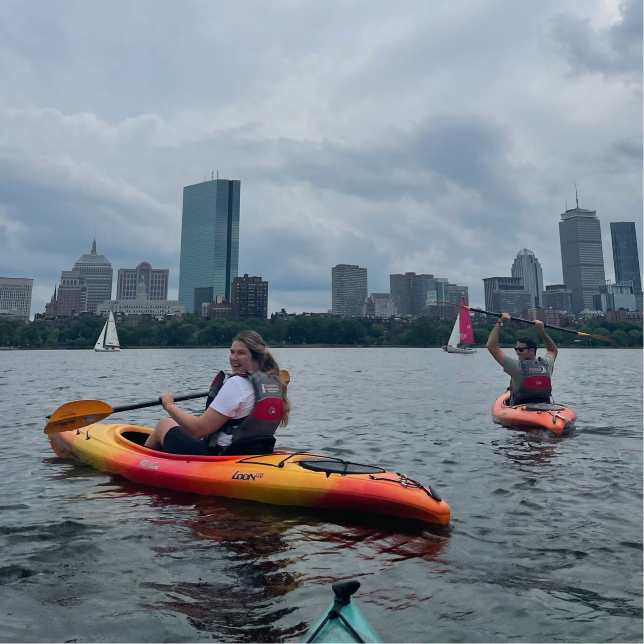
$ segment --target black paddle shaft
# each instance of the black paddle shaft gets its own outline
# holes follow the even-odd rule
[[[494,316],[500,318],[502,314],[494,312],[491,312],[484,310],[471,307],[468,307],[468,310],[482,313],[490,316]],[[544,323],[544,327],[552,329],[566,332],[571,333],[578,335],[577,331],[567,329],[547,324]],[[528,324],[534,325],[534,321],[524,319],[516,317],[510,316],[510,319]]]
[[[155,400],[136,404],[114,407],[112,413],[127,411],[160,405],[162,400],[157,399]],[[209,391],[196,393],[187,395],[174,397],[174,401],[177,402],[193,399],[208,397]]]

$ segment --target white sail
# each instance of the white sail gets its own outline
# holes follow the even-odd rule
[[[117,334],[114,317],[112,312],[110,311],[108,320],[107,325],[106,333],[104,335],[104,344],[106,348],[120,348],[120,346]]]
[[[109,322],[109,319],[105,324],[100,334],[94,347],[95,351],[103,351],[104,349],[104,340]]]
[[[94,350],[97,352],[107,352],[120,351],[120,346],[117,334],[113,313],[110,311],[108,320],[107,320],[95,345]]]
[[[448,341],[448,346],[454,347],[458,345],[460,341],[460,328],[459,324],[460,312],[456,319],[453,329]]]

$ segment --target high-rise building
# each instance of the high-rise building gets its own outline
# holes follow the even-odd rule
[[[522,279],[524,289],[532,294],[533,300],[531,308],[538,308],[542,306],[543,279],[541,266],[535,255],[531,250],[525,248],[516,255],[511,271],[512,277]]]
[[[414,315],[419,316],[426,305],[429,291],[435,291],[435,286],[433,280],[435,279],[433,275],[425,274],[417,274],[414,272],[408,272],[404,274],[394,274],[390,275],[390,293],[395,305],[398,315]],[[444,281],[447,288],[448,288],[447,280],[443,278],[437,278],[440,282],[440,286]],[[439,299],[435,297],[432,299]]]
[[[488,278],[483,278],[484,283],[485,305],[486,311],[503,312],[494,308],[493,298],[493,294],[498,291],[520,291],[525,292],[522,278],[512,277],[492,277]],[[533,308],[532,305],[526,308]]]
[[[227,301],[231,301],[231,286],[238,273],[240,202],[240,180],[213,179],[202,183],[184,187],[183,200],[179,287],[179,300],[186,310],[200,315],[202,302],[212,302],[216,296],[223,296]],[[213,289],[209,299],[197,302],[195,298],[195,290],[200,288]]]
[[[103,255],[97,254],[96,247],[96,240],[93,240],[91,253],[82,255],[73,267],[73,271],[79,274],[84,278],[87,291],[85,303],[81,302],[82,308],[81,312],[88,311],[95,315],[97,310],[97,306],[103,302],[111,299],[113,274],[112,266],[108,259]]]
[[[632,281],[637,310],[642,310],[642,286],[637,241],[635,222],[610,222],[613,258],[616,282],[621,283]]]
[[[339,264],[332,268],[332,310],[333,314],[345,317],[362,317],[363,309],[368,293],[367,280],[367,269],[355,265]]]
[[[563,277],[564,282],[572,292],[572,309],[574,313],[578,313],[585,309],[594,310],[593,296],[599,294],[599,285],[605,283],[605,276],[600,221],[597,216],[597,211],[580,208],[577,201],[576,207],[565,211],[561,216],[559,228]]]
[[[137,288],[143,279],[148,300],[168,300],[169,269],[152,269],[151,265],[147,262],[143,262],[133,269],[118,269],[116,300],[127,300],[136,299]]]
[[[61,271],[60,285],[58,289],[54,317],[66,318],[70,318],[88,310],[87,302],[88,292],[87,283],[85,277],[77,271]],[[97,313],[95,309],[92,313]]]
[[[268,300],[268,282],[257,276],[253,276],[249,277],[247,273],[242,277],[237,277],[233,280],[232,287],[232,308],[233,316],[239,318],[248,318],[255,317],[263,319],[267,319]]]
[[[0,316],[5,316],[19,319],[26,322],[30,319],[30,314],[33,283],[33,279],[27,278],[20,278],[0,277]]]
[[[543,308],[548,309],[552,309],[557,311],[568,312],[572,312],[572,290],[567,288],[565,284],[557,284],[553,285],[547,285],[542,295]]]
[[[449,302],[460,305],[464,298],[466,305],[469,305],[469,290],[468,286],[464,286],[453,284],[449,284]]]

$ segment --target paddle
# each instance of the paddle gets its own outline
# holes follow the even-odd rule
[[[161,405],[160,399],[112,408],[109,404],[99,400],[81,400],[67,403],[58,408],[49,418],[43,433],[49,434],[78,429],[98,422],[115,413]],[[175,397],[175,402],[207,397],[210,392],[206,391]],[[281,370],[280,374],[287,385],[290,381],[290,376],[287,370]]]
[[[568,329],[543,323],[544,327],[577,335],[588,337],[610,343],[610,339],[606,337]],[[466,309],[470,311],[479,312],[488,315],[500,318],[501,314],[467,306],[465,305],[442,301],[437,301],[438,304],[446,304]],[[510,319],[528,324],[534,325],[534,321],[524,319],[516,317],[510,316]]]

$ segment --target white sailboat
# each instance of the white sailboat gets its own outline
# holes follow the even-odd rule
[[[466,308],[461,308],[456,320],[447,345],[442,347],[446,352],[450,353],[471,354],[476,353],[476,349],[467,345],[475,343],[474,341],[469,312]],[[463,297],[461,306],[465,307],[465,301]]]
[[[110,311],[108,320],[107,320],[95,345],[94,351],[99,352],[110,352],[121,351],[116,329],[113,313]]]

